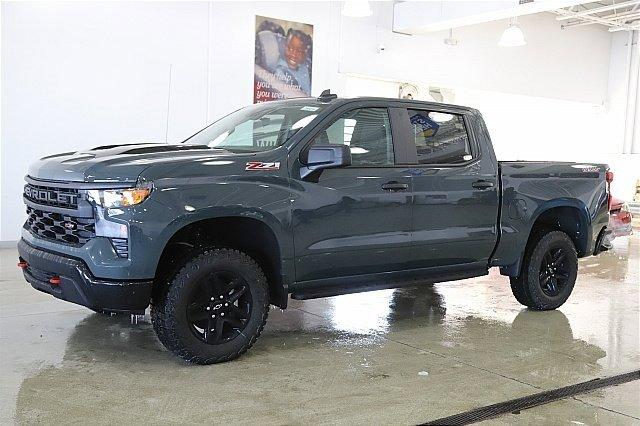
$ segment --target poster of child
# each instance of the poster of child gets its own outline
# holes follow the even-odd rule
[[[254,104],[274,100],[311,96],[313,35],[313,25],[259,16],[256,16],[255,35],[254,96]]]

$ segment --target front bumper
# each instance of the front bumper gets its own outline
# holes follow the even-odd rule
[[[26,280],[36,289],[52,295],[57,298],[88,307],[95,310],[101,310],[113,312],[121,312],[142,313],[150,303],[152,280],[131,280],[127,281],[99,279],[94,277],[85,263],[81,260],[56,253],[35,248],[22,239],[18,242],[18,249],[20,260],[26,262],[23,272]],[[49,282],[52,277],[60,277],[59,284],[54,285]]]

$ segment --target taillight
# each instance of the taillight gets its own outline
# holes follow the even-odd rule
[[[618,217],[622,223],[627,224],[631,223],[632,218],[632,214],[630,213],[628,205],[624,203],[621,208],[620,212],[618,213]]]
[[[612,171],[608,170],[607,170],[605,174],[606,181],[607,183],[611,183],[612,182],[614,178],[614,174]]]
[[[631,223],[632,218],[631,213],[627,212],[621,212],[617,215],[619,219],[622,223],[627,224]]]

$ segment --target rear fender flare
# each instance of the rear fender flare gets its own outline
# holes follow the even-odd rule
[[[591,219],[588,208],[583,201],[573,198],[559,198],[544,202],[537,207],[530,217],[527,226],[526,239],[520,242],[520,254],[517,261],[509,265],[500,267],[501,275],[514,276],[519,276],[526,250],[527,244],[529,243],[534,226],[540,217],[546,212],[552,209],[560,207],[567,207],[576,209],[579,213],[580,221],[578,235],[576,238],[580,238],[579,243],[576,248],[583,256],[591,252],[591,239],[590,237],[592,232]],[[581,228],[584,223],[584,229]]]

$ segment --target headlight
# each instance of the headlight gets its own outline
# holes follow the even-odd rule
[[[98,190],[89,190],[87,193],[90,200],[103,207],[108,208],[128,207],[142,203],[150,194],[153,187],[151,183],[147,183],[133,188],[120,189]]]

